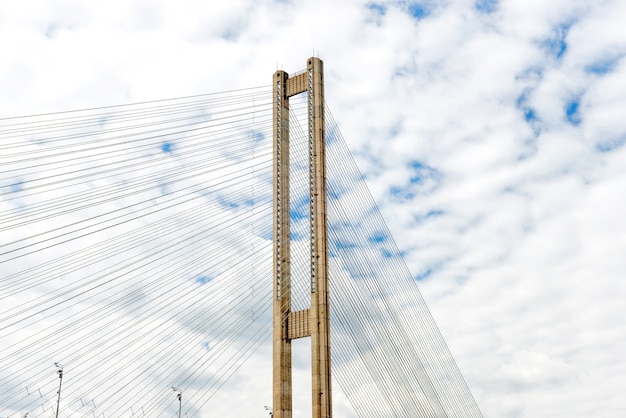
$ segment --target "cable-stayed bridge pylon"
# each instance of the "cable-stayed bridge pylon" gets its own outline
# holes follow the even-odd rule
[[[256,416],[272,398],[272,314],[276,294],[275,168],[276,84],[268,86],[141,103],[0,119],[0,416],[75,417],[178,416],[199,417],[206,416]],[[332,348],[333,371],[326,374],[329,400],[331,386],[357,417],[477,417],[481,414],[425,304],[329,110],[309,87],[320,59],[312,58],[306,71],[294,74],[279,72],[272,79],[291,80],[292,92],[303,90],[281,106],[290,116],[280,126],[289,133],[289,163],[281,168],[289,204],[282,207],[282,244],[289,245],[289,312],[292,322],[311,323],[312,301],[311,262],[322,258],[311,252],[311,240],[320,237],[309,213],[316,208],[316,189],[311,189],[311,129],[323,132],[312,146],[325,146],[327,241],[327,276]],[[325,114],[322,126],[310,123],[311,98],[316,114]],[[292,337],[305,336],[312,330],[286,327]],[[55,362],[64,366],[61,394]],[[246,399],[233,401],[243,392]],[[317,347],[331,347],[328,341]]]

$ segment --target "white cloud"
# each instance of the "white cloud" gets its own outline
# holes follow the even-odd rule
[[[622,416],[626,410],[622,391],[626,369],[620,349],[626,342],[623,273],[626,269],[625,137],[626,32],[623,25],[626,8],[620,1],[496,1],[488,11],[477,10],[476,2],[459,0],[426,5],[429,13],[418,20],[408,15],[404,2],[201,2],[84,2],[58,1],[5,2],[0,8],[0,39],[4,39],[0,67],[0,112],[2,117],[181,96],[269,84],[277,65],[290,72],[302,69],[316,48],[326,63],[326,98],[384,215],[414,275],[432,271],[421,283],[422,292],[485,416]],[[236,396],[231,384],[211,404],[211,414],[250,416],[263,413],[262,406],[270,403],[269,350],[265,345],[237,375],[249,397]],[[47,392],[54,393],[56,381],[51,364],[53,352],[41,351],[37,366]],[[438,176],[435,186],[410,184],[416,174],[415,161],[432,168]],[[2,211],[39,201],[33,198],[2,203]],[[17,230],[1,238],[6,242],[37,232]],[[8,298],[3,311],[35,296],[23,293],[23,299]],[[568,120],[567,107],[577,101],[576,119]],[[102,187],[115,179],[103,179],[90,187]],[[3,277],[14,272],[15,266],[2,267]],[[179,164],[198,162],[190,153]],[[131,281],[123,291],[130,292],[139,284]],[[384,15],[367,5],[380,4]],[[227,410],[225,404],[237,404],[237,411]],[[180,336],[193,331],[193,327],[182,328]],[[64,167],[47,168],[50,175]],[[207,244],[195,250],[215,250]],[[207,221],[198,213],[193,219]]]

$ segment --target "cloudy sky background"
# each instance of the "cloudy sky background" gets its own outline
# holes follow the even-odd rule
[[[11,2],[0,4],[0,113],[2,117],[151,100],[267,85],[277,67],[292,72],[304,68],[309,55],[319,55],[326,64],[326,99],[409,266],[484,415],[490,417],[622,416],[626,413],[624,347],[626,343],[624,273],[626,269],[626,172],[623,167],[626,157],[626,60],[626,5],[618,1],[510,1],[372,2],[354,1],[278,2],[264,1],[196,2],[118,1],[84,2],[55,0]],[[265,385],[254,372],[246,384],[251,392]]]

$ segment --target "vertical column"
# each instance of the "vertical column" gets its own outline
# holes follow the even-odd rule
[[[327,218],[326,199],[325,131],[324,114],[324,97],[323,62],[318,58],[310,58],[307,65],[308,79],[309,143],[310,172],[311,258],[311,309],[312,377],[312,394],[313,418],[332,418],[331,384],[330,321],[328,284]]]
[[[287,318],[291,308],[289,202],[289,104],[286,92],[288,75],[285,71],[277,71],[273,78],[273,120],[275,125],[273,142],[274,158],[273,168],[274,172],[273,199],[274,203],[273,242],[273,277],[274,284],[273,297],[273,413],[275,418],[292,418],[292,412],[291,343],[287,336]]]

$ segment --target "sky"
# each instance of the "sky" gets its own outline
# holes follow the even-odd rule
[[[622,350],[626,343],[626,285],[623,280],[626,269],[626,122],[626,3],[618,1],[460,0],[438,1],[227,1],[25,1],[0,3],[0,117],[130,103],[269,85],[276,69],[294,72],[303,69],[309,56],[319,56],[325,63],[326,101],[442,333],[485,417],[618,417],[626,415],[626,364]],[[250,392],[264,386],[261,376],[245,380]]]

